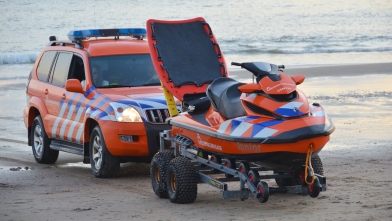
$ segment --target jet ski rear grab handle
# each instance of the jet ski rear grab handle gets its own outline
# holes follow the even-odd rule
[[[165,130],[160,133],[160,151],[168,149],[167,142],[168,140],[170,143],[170,148],[173,152],[175,157],[179,156],[183,156],[191,160],[195,165],[196,172],[198,176],[199,181],[210,185],[222,191],[223,199],[232,198],[240,198],[242,202],[250,196],[257,199],[260,198],[260,193],[255,185],[246,174],[240,172],[239,170],[228,167],[223,164],[216,163],[198,156],[196,150],[192,145],[192,141],[186,138],[173,137],[171,130]],[[301,194],[305,196],[310,194],[306,182],[302,185],[298,185],[281,187],[268,187],[268,194],[279,193]],[[283,174],[267,174],[259,176],[259,180],[273,179],[278,178],[291,178],[290,174],[287,173]],[[319,183],[320,192],[326,192],[326,177],[315,173],[313,173]],[[234,178],[214,178],[207,174],[211,173],[211,167],[223,174],[225,173],[234,176]],[[240,190],[228,190],[228,186],[226,182],[232,182],[235,181],[240,181]],[[270,170],[255,164],[252,164],[251,170],[264,171],[268,171]],[[205,165],[208,169],[197,166],[197,163]],[[311,168],[307,167],[307,174],[312,174]],[[307,180],[312,180],[312,176],[308,175]],[[267,202],[265,201],[261,203]]]

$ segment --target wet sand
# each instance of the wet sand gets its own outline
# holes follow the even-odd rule
[[[118,178],[110,179],[100,179],[94,178],[88,165],[83,165],[81,157],[60,152],[59,160],[53,165],[41,165],[34,162],[30,147],[26,146],[26,130],[23,123],[22,110],[26,104],[24,84],[17,80],[0,81],[0,220],[186,220],[348,220],[392,220],[392,132],[392,63],[296,68],[287,68],[284,72],[289,74],[300,73],[305,74],[307,79],[298,87],[307,94],[311,102],[319,102],[330,116],[336,127],[330,141],[320,153],[327,179],[327,191],[320,194],[319,198],[312,198],[299,195],[279,194],[271,195],[268,203],[260,204],[255,198],[242,201],[238,199],[223,199],[219,191],[205,184],[198,184],[198,196],[195,203],[187,205],[176,205],[155,196],[151,188],[148,164],[123,164]],[[241,71],[230,71],[231,76],[242,81],[251,81],[250,75]],[[272,180],[266,180],[271,187],[277,184]],[[236,189],[235,184],[229,184],[229,189]]]

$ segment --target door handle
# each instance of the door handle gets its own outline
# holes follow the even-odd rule
[[[62,99],[65,100],[66,98],[65,92],[62,96]]]
[[[44,93],[45,93],[46,96],[49,92],[48,89],[45,89]]]

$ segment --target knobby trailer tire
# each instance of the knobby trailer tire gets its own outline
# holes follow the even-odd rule
[[[150,176],[154,193],[160,198],[168,198],[167,187],[167,182],[166,180],[168,167],[170,163],[171,160],[175,157],[173,153],[173,150],[163,150],[163,151],[156,153],[153,158],[151,163],[150,170]]]
[[[323,166],[321,159],[318,154],[311,158],[311,162],[314,173],[321,175],[324,175]],[[280,187],[291,186],[299,184],[302,184],[298,181],[297,181],[293,178],[275,178],[275,180],[278,186]]]
[[[315,173],[320,175],[324,175],[323,166],[321,159],[319,156],[320,155],[316,155],[311,158],[311,162],[314,172]]]
[[[198,180],[196,172],[194,166],[189,159],[183,156],[180,156],[173,159],[170,163],[168,169],[167,178],[167,185],[169,198],[172,203],[185,204],[192,203],[196,200],[197,194],[197,184]]]

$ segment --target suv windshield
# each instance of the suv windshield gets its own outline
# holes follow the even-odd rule
[[[110,56],[92,57],[90,60],[90,76],[93,82],[94,87],[99,88],[124,87],[132,87],[143,86],[160,85],[160,81],[158,77],[152,64],[151,58],[149,54],[143,54],[139,55],[128,55]]]

